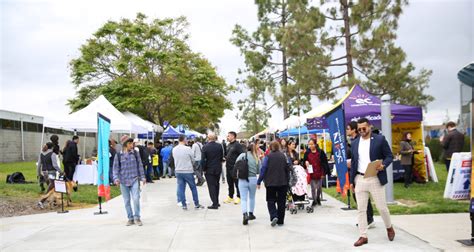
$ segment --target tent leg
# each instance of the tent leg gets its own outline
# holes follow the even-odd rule
[[[86,155],[86,132],[84,132],[84,139],[83,154],[83,159],[85,159]]]
[[[22,156],[22,160],[25,161],[25,157],[24,142],[24,132],[23,123],[23,119],[21,116],[20,120],[21,126],[21,142]]]
[[[41,141],[40,152],[41,152],[43,145],[44,134],[45,130],[44,123],[43,124],[42,130]]]

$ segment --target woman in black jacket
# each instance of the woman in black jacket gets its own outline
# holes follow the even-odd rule
[[[288,190],[288,182],[290,167],[288,160],[283,152],[281,152],[281,144],[275,141],[270,144],[270,153],[264,158],[261,171],[257,183],[257,188],[260,189],[260,185],[262,181],[265,183],[266,191],[266,199],[272,227],[278,224],[280,226],[284,224],[286,194]]]

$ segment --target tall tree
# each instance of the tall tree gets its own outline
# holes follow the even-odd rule
[[[255,0],[258,7],[258,16],[259,26],[256,31],[251,34],[239,25],[235,26],[231,40],[233,44],[240,48],[241,52],[245,56],[245,61],[250,71],[254,73],[258,73],[258,78],[266,84],[266,89],[271,95],[276,104],[282,109],[284,118],[287,118],[291,112],[298,114],[304,109],[308,109],[310,96],[305,93],[301,93],[297,96],[294,94],[299,93],[299,89],[295,85],[295,79],[292,75],[293,61],[288,53],[285,44],[285,35],[288,31],[288,24],[292,22],[293,17],[289,10],[289,4],[290,0]]]
[[[268,119],[270,115],[267,109],[267,104],[265,100],[265,95],[266,83],[258,77],[254,75],[250,75],[243,81],[242,85],[246,91],[249,91],[250,93],[246,98],[238,101],[238,108],[241,114],[236,118],[243,120],[244,124],[244,131],[252,133],[254,135],[260,132],[265,129],[268,125]]]
[[[229,109],[233,106],[226,98],[230,88],[222,77],[217,74],[216,70],[202,55],[192,52],[187,44],[188,35],[185,31],[188,24],[184,17],[173,19],[155,19],[148,22],[145,15],[138,13],[135,20],[123,19],[118,22],[110,21],[103,25],[80,49],[81,56],[70,61],[72,82],[78,90],[77,96],[69,101],[70,108],[74,111],[86,106],[101,93],[115,106],[120,110],[129,110],[138,114],[149,120],[163,125],[166,120],[171,124],[183,124],[193,128],[214,128],[216,124],[223,115],[225,109]]]
[[[304,73],[294,75],[298,83],[319,97],[333,97],[336,89],[344,87],[350,87],[355,84],[360,84],[370,92],[377,95],[390,94],[394,101],[406,104],[426,106],[433,98],[425,93],[432,71],[423,69],[416,73],[414,65],[410,62],[406,63],[406,54],[395,42],[397,36],[398,20],[404,7],[408,4],[408,0],[371,0],[357,1],[341,0],[337,2],[330,0],[322,0],[315,4],[308,1],[295,1],[291,9],[293,14],[298,17],[290,25],[296,34],[305,41],[313,40],[313,43],[303,43],[293,44],[298,37],[294,36],[288,39],[287,47],[294,47],[300,45],[292,50],[297,62],[309,62],[311,66],[341,73],[327,75],[329,80],[335,80],[330,83],[324,80],[324,72],[309,71],[304,69],[309,67],[302,66]],[[326,27],[322,30],[312,25],[316,21],[324,22]],[[310,84],[298,81],[302,79],[308,79],[319,80]],[[342,49],[343,54],[329,57],[341,50],[336,49]]]

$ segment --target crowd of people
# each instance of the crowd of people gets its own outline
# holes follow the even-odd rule
[[[271,226],[284,225],[287,196],[292,187],[291,178],[296,166],[304,168],[311,191],[311,208],[321,204],[323,178],[331,172],[328,161],[330,158],[318,144],[314,134],[305,145],[293,139],[279,139],[269,143],[258,140],[251,142],[237,142],[237,133],[230,131],[227,135],[227,142],[219,143],[216,135],[210,132],[206,139],[189,141],[182,135],[177,141],[153,142],[146,142],[142,145],[138,140],[125,135],[120,138],[120,144],[113,139],[109,140],[110,168],[109,178],[112,185],[120,186],[128,219],[127,225],[143,225],[140,216],[140,187],[147,183],[166,178],[176,178],[177,183],[176,196],[178,205],[184,210],[188,210],[188,204],[186,200],[186,185],[190,188],[195,209],[204,209],[200,203],[197,187],[206,184],[212,204],[206,209],[218,210],[221,206],[219,201],[220,183],[227,183],[227,196],[223,203],[241,205],[242,225],[248,225],[249,221],[256,219],[255,210],[256,201],[255,196],[263,183],[265,187],[267,207]],[[393,155],[385,137],[375,132],[367,119],[363,118],[356,122],[351,122],[346,126],[347,144],[347,164],[349,171],[350,187],[358,207],[358,225],[360,237],[353,246],[361,246],[368,243],[367,229],[375,227],[370,194],[384,222],[388,238],[391,242],[395,235],[385,197],[384,185],[388,182],[385,168],[392,163]],[[45,144],[38,159],[37,173],[42,190],[48,192],[54,188],[54,181],[59,173],[67,180],[72,180],[75,168],[80,159],[77,148],[80,138],[76,136],[66,142],[64,148],[60,149],[57,135],[52,135],[50,141]],[[405,169],[405,188],[412,184],[414,157],[419,151],[414,148],[411,132],[404,132],[400,147],[401,163]],[[463,141],[456,130],[454,122],[447,125],[449,131],[441,142],[446,150],[446,164],[449,169],[450,154],[461,150]],[[373,160],[382,160],[375,177],[365,177],[367,167]],[[46,198],[41,198],[37,205],[42,207]],[[60,167],[61,158],[64,166],[64,172]],[[300,143],[300,152],[295,151]],[[46,182],[48,189],[43,188]]]

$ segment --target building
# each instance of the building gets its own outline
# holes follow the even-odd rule
[[[34,115],[27,114],[4,110],[0,110],[0,137],[1,141],[0,148],[0,163],[26,161],[36,161],[41,150],[42,144],[48,142],[50,137],[54,134],[58,135],[61,148],[63,147],[67,140],[70,140],[74,134],[74,132],[57,129],[47,128],[44,129],[44,135],[42,134],[43,130],[43,117]],[[80,142],[78,146],[81,157],[90,157],[96,148],[96,133],[90,133],[76,132],[80,137]]]

